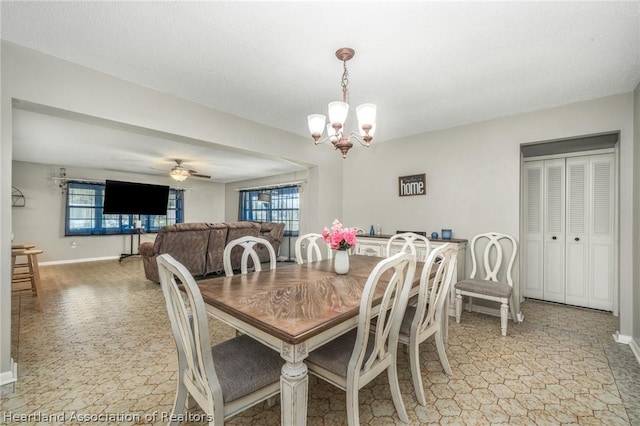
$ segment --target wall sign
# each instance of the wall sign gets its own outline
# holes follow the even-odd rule
[[[426,195],[426,174],[422,173],[424,174],[419,174],[399,177],[399,196],[405,196]]]

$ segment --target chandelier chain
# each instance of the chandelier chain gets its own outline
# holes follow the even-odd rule
[[[346,60],[343,60],[343,73],[341,81],[342,90],[343,92],[343,102],[347,103],[347,96],[349,80],[348,79],[348,72],[346,64]]]

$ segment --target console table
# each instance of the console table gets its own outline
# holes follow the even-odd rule
[[[355,250],[355,254],[380,257],[387,257],[386,249],[388,241],[392,235],[378,234],[380,235],[358,235]],[[467,243],[467,239],[434,239],[428,238],[432,248],[449,243],[455,246],[457,250],[457,256],[455,282],[465,279],[466,247]],[[448,308],[448,312],[449,316],[455,316],[455,292],[453,284],[451,287]],[[420,243],[416,243],[417,254],[418,258],[424,258],[426,251],[426,246]],[[394,242],[391,251],[394,254],[401,250],[402,244]]]

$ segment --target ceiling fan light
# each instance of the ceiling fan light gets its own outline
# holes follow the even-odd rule
[[[189,176],[189,172],[186,170],[182,168],[173,168],[169,173],[172,179],[173,179],[178,182],[182,182],[186,180]]]

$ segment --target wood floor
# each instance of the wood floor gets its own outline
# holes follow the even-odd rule
[[[118,264],[117,260],[41,267],[46,311],[39,312],[35,298],[27,293],[14,294],[12,355],[18,363],[18,383],[0,387],[0,424],[66,424],[165,424],[173,402],[176,382],[176,356],[163,297],[159,286],[144,279],[140,258],[129,258]],[[618,328],[618,319],[611,314],[526,300],[522,307],[526,322],[518,325],[509,324],[508,336],[501,338],[499,318],[464,312],[460,325],[451,320],[447,350],[454,375],[446,376],[441,369],[433,342],[427,341],[421,347],[423,377],[428,403],[426,407],[418,405],[412,389],[407,353],[399,352],[400,385],[412,425],[446,424],[467,425],[549,425],[572,424],[605,425],[640,425],[640,366],[628,346],[615,343],[611,336]],[[346,425],[345,395],[329,385],[312,378],[309,388],[308,425]],[[360,391],[360,419],[366,426],[402,424],[396,415],[385,375],[381,376]],[[280,406],[261,404],[228,421],[229,425],[280,425]],[[234,336],[234,330],[211,319],[212,342],[217,342]],[[197,410],[187,424],[202,425]]]

